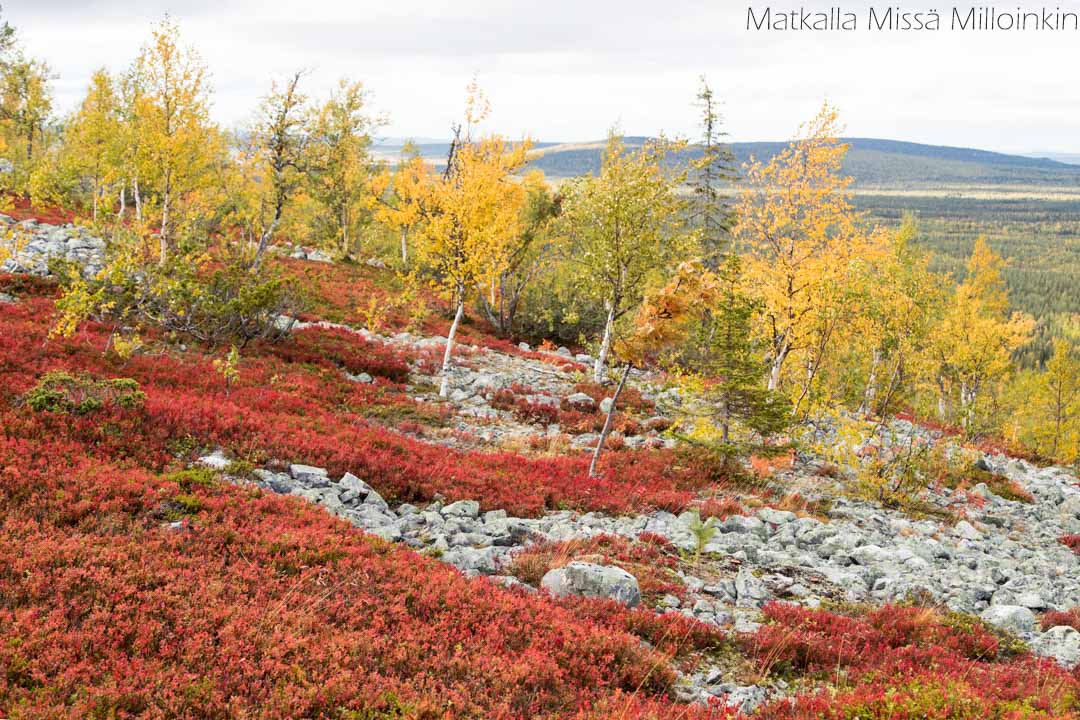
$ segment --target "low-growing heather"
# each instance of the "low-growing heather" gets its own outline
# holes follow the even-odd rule
[[[136,380],[146,395],[145,407],[136,413],[96,413],[92,419],[57,417],[37,419],[53,432],[70,433],[95,444],[90,447],[103,459],[135,457],[146,467],[161,470],[172,458],[176,440],[189,436],[191,451],[220,446],[234,457],[258,463],[273,459],[321,465],[337,476],[349,471],[370,482],[386,497],[403,501],[426,501],[438,494],[454,499],[478,499],[485,508],[501,508],[518,515],[535,515],[546,509],[565,508],[619,512],[660,508],[673,511],[683,510],[712,479],[698,458],[683,458],[672,451],[630,451],[606,455],[601,478],[589,478],[587,456],[526,457],[511,453],[469,453],[423,442],[371,422],[354,410],[368,405],[377,388],[353,382],[317,363],[285,361],[278,353],[291,354],[292,350],[262,346],[243,356],[230,383],[214,368],[212,358],[192,352],[137,355],[125,361],[102,354],[110,328],[86,322],[74,338],[45,341],[53,306],[50,298],[28,298],[18,304],[0,306],[0,372],[6,388],[22,394],[34,386],[45,372],[55,369],[107,378],[121,373]],[[343,362],[353,361],[343,348],[336,357]],[[330,332],[331,344],[345,341]],[[315,343],[328,337],[318,333]],[[362,338],[346,332],[349,340]]]
[[[824,683],[822,690],[768,705],[757,716],[771,720],[809,720],[813,718],[851,718],[973,720],[984,718],[1068,718],[1080,711],[1080,677],[1057,666],[1052,660],[1036,658],[1022,651],[1014,641],[973,618],[919,607],[888,605],[851,616],[782,603],[771,603],[763,609],[769,622],[741,640],[745,651],[758,660],[760,672],[803,676]]]
[[[284,341],[272,343],[262,343],[259,347],[260,351],[291,362],[337,367],[355,375],[365,373],[397,382],[408,381],[409,368],[405,358],[399,353],[384,344],[366,339],[358,334],[339,328],[310,326],[294,332]]]
[[[1065,611],[1052,610],[1045,613],[1040,617],[1040,623],[1041,627],[1044,631],[1057,626],[1064,626],[1071,627],[1080,632],[1080,607],[1075,607]]]
[[[0,415],[6,433],[0,440],[0,669],[0,708],[7,717],[349,717],[348,713],[402,711],[401,717],[562,717],[621,691],[662,700],[674,680],[668,658],[685,651],[673,641],[668,650],[647,650],[631,632],[660,639],[663,635],[614,604],[579,611],[460,576],[453,568],[368,538],[311,505],[189,475],[157,476],[137,467],[123,468],[88,457],[81,442],[53,434],[47,444],[8,411]]]
[[[221,445],[244,473],[261,463],[300,461],[362,476],[388,498],[423,501],[438,493],[525,515],[561,507],[618,512],[686,508],[704,488],[715,492],[733,480],[708,452],[627,451],[606,455],[603,477],[588,478],[584,456],[529,458],[510,453],[468,453],[425,443],[368,421],[365,408],[406,406],[395,383],[357,384],[339,371],[359,369],[392,381],[397,359],[361,344],[358,335],[314,332],[292,346],[248,345],[228,380],[198,348],[181,352],[159,337],[147,336],[156,353],[123,360],[103,354],[111,328],[86,322],[72,339],[46,338],[55,311],[51,286],[0,278],[0,287],[20,300],[0,307],[0,713],[13,718],[249,717],[428,718],[735,718],[734,709],[681,705],[671,700],[678,665],[688,670],[699,656],[735,650],[721,631],[678,614],[626,608],[612,601],[554,598],[507,589],[367,536],[303,501],[225,482],[212,470],[186,468],[195,454]],[[1073,718],[1080,712],[1080,675],[1030,655],[974,618],[911,607],[835,612],[772,603],[761,628],[738,642],[760,674],[799,678],[795,696],[771,702],[754,716],[763,720],[865,720]],[[602,538],[575,546],[540,546],[519,557],[521,574],[533,580],[561,560],[586,557],[632,567],[648,597],[680,590],[672,572],[676,555],[662,539],[645,535],[636,541]],[[83,401],[63,393],[37,410],[26,402],[29,393],[60,371],[91,388],[119,377],[143,402],[103,401],[90,412],[70,412]],[[738,511],[738,504],[716,501],[715,515]],[[1043,624],[1073,619],[1046,614]]]

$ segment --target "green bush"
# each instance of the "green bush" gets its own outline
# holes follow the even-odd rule
[[[295,314],[301,307],[299,291],[287,283],[277,264],[270,260],[254,264],[251,249],[240,243],[208,243],[204,240],[181,241],[163,264],[155,258],[146,258],[140,249],[146,245],[130,232],[120,229],[109,246],[109,262],[100,277],[85,281],[75,267],[58,265],[50,269],[60,278],[63,294],[57,304],[62,313],[55,332],[70,334],[81,320],[92,316],[110,319],[139,327],[149,326],[212,346],[280,336],[276,321],[280,314]]]
[[[139,388],[138,381],[128,378],[98,379],[86,374],[76,376],[63,371],[50,371],[41,377],[37,385],[25,395],[25,404],[36,412],[56,412],[77,415],[85,415],[109,406],[131,409],[142,407],[145,401],[145,394]]]

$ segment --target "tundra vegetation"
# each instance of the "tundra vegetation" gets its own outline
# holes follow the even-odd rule
[[[304,303],[265,254],[275,243],[289,238],[344,262],[378,261],[438,290],[452,316],[443,358],[443,378],[450,378],[456,334],[463,322],[491,322],[500,336],[534,340],[552,337],[594,349],[593,382],[614,381],[613,346],[634,335],[647,295],[671,282],[680,263],[697,259],[709,273],[703,283],[727,282],[728,291],[680,342],[650,356],[673,370],[690,364],[732,377],[725,405],[747,399],[759,358],[767,391],[790,405],[790,418],[801,421],[826,408],[844,407],[869,418],[905,408],[970,435],[993,435],[1062,463],[1076,462],[1080,448],[1080,396],[1069,370],[1075,366],[1077,323],[1058,314],[1053,329],[1012,308],[1005,287],[1006,264],[984,237],[970,237],[967,265],[957,278],[939,274],[921,244],[917,218],[887,227],[857,208],[841,165],[846,152],[836,109],[826,105],[782,152],[738,169],[724,145],[718,101],[704,80],[697,99],[702,127],[697,158],[685,164],[687,141],[658,140],[631,147],[612,131],[598,173],[552,187],[528,167],[532,141],[513,142],[482,130],[492,107],[474,80],[467,89],[462,121],[451,129],[450,151],[440,170],[407,149],[396,164],[373,159],[372,135],[384,122],[361,83],[343,79],[324,102],[305,97],[303,70],[272,84],[247,129],[231,133],[211,122],[209,73],[196,50],[184,44],[176,21],[165,19],[123,72],[95,71],[82,104],[68,117],[53,116],[48,65],[28,58],[11,35],[4,51],[0,134],[9,169],[2,177],[9,203],[70,208],[109,240],[110,263],[97,278],[66,272],[58,332],[72,333],[83,317],[113,317],[122,348],[151,325],[219,346],[275,335],[274,316]],[[731,347],[717,347],[718,322],[746,343],[736,372]],[[1031,341],[1048,334],[1053,339],[1031,364]],[[725,420],[718,436],[732,438],[733,424]],[[742,423],[734,434],[761,435]],[[748,387],[728,394],[732,382]]]
[[[474,80],[441,168],[424,162],[408,148],[394,164],[371,156],[372,135],[382,123],[363,84],[346,78],[323,101],[306,97],[303,70],[270,85],[248,128],[233,133],[212,122],[209,70],[171,19],[156,26],[127,69],[95,71],[83,102],[66,118],[53,114],[48,65],[26,57],[10,27],[0,28],[0,172],[6,214],[46,222],[71,221],[107,242],[101,270],[56,261],[48,279],[0,275],[0,712],[9,717],[734,718],[735,708],[681,705],[673,698],[678,673],[701,659],[738,656],[745,671],[792,681],[790,696],[763,704],[759,718],[1066,718],[1080,709],[1080,674],[1035,657],[1001,634],[942,608],[766,605],[764,625],[736,635],[687,617],[596,599],[528,594],[462,575],[435,560],[365,534],[296,497],[280,497],[190,464],[216,447],[236,460],[227,473],[242,477],[290,458],[369,479],[394,504],[476,498],[482,509],[535,517],[553,509],[617,514],[693,510],[697,566],[720,519],[744,509],[735,500],[699,502],[721,479],[742,478],[745,456],[784,453],[800,430],[824,415],[877,422],[901,411],[969,440],[989,440],[1060,465],[1080,463],[1080,390],[1077,322],[1062,324],[1044,363],[1021,368],[1018,358],[1035,332],[1035,320],[1010,305],[1002,259],[983,238],[972,237],[962,278],[937,273],[920,243],[917,218],[887,228],[856,208],[841,167],[845,151],[836,109],[825,105],[781,153],[736,171],[724,147],[716,97],[702,81],[702,158],[687,167],[675,162],[688,141],[662,139],[632,148],[613,130],[599,172],[554,188],[528,166],[534,146],[484,131],[491,105]],[[499,389],[491,404],[539,424],[586,424],[600,433],[591,458],[554,449],[480,451],[425,441],[424,430],[452,413],[456,372],[471,360],[462,340],[570,368],[586,401],[608,401],[603,420],[515,387]],[[534,547],[517,557],[514,574],[535,580],[560,561],[583,553],[633,566],[649,602],[681,590],[671,579],[682,558],[665,540],[642,536],[636,544],[608,537]],[[627,380],[635,369],[657,372],[685,401],[667,448],[619,449],[615,432],[634,421],[621,411],[653,407]],[[442,336],[411,356],[385,340],[384,331]],[[591,351],[591,362],[513,344],[565,341]],[[415,402],[411,371],[439,379],[433,403]],[[3,253],[16,256],[29,223],[6,225]],[[881,496],[906,492],[903,475],[878,473]]]

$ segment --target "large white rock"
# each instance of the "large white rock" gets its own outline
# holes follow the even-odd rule
[[[1080,664],[1080,632],[1068,626],[1054,626],[1030,642],[1033,650],[1040,655],[1054,658],[1062,665],[1067,668],[1072,668]]]
[[[1024,635],[1034,632],[1036,625],[1036,617],[1029,608],[1017,605],[993,605],[981,613],[981,619],[991,625],[1017,634]]]
[[[290,475],[296,480],[310,485],[314,487],[324,487],[330,484],[326,469],[307,465],[294,463],[290,465],[289,470]]]
[[[446,517],[459,517],[476,518],[479,513],[479,503],[472,500],[460,500],[444,507],[441,512]]]
[[[594,598],[607,598],[616,600],[630,607],[636,606],[641,600],[639,584],[635,577],[621,568],[584,562],[572,562],[566,566],[548,571],[542,579],[541,586],[553,595],[560,597],[570,595]]]

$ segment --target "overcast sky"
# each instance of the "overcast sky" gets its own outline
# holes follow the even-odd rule
[[[388,136],[444,137],[452,120],[460,115],[465,84],[475,73],[494,105],[489,129],[551,141],[597,139],[616,123],[628,134],[691,133],[696,119],[692,101],[699,75],[705,74],[723,100],[727,126],[734,140],[785,139],[827,99],[839,106],[850,136],[879,137],[1016,152],[1041,151],[1080,152],[1080,33],[912,33],[796,34],[747,30],[747,3],[724,0],[542,0],[138,0],[3,0],[3,17],[16,26],[27,52],[47,60],[59,76],[54,85],[60,110],[70,109],[79,100],[93,67],[126,68],[153,26],[167,11],[180,21],[184,38],[201,52],[213,74],[215,118],[228,126],[244,122],[272,79],[300,66],[312,69],[307,92],[320,97],[341,76],[362,80],[372,93],[374,106],[389,117]],[[951,9],[942,3],[906,4],[908,9]],[[841,7],[865,14],[866,2],[840,2]],[[1080,1],[1047,3],[1080,10]],[[1019,1],[1034,10],[1042,7],[1029,0]],[[1015,10],[1014,0],[1000,7]],[[830,5],[811,1],[805,7]]]

